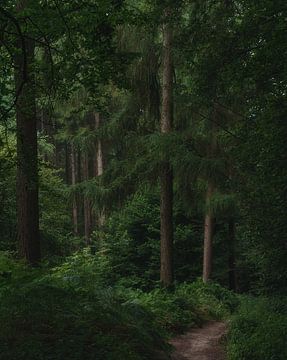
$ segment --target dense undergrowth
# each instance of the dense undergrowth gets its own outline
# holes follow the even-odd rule
[[[180,284],[171,289],[164,289],[157,287],[148,292],[134,288],[128,288],[119,283],[109,287],[107,274],[108,266],[101,258],[86,251],[72,255],[64,262],[55,266],[44,264],[36,269],[27,268],[23,263],[15,261],[6,253],[0,254],[0,360],[58,360],[63,359],[76,360],[80,359],[115,360],[124,359],[128,360],[157,359],[160,353],[169,353],[171,349],[167,342],[168,338],[193,326],[200,326],[206,321],[212,319],[230,319],[230,331],[227,340],[228,360],[282,360],[287,358],[286,337],[287,309],[283,299],[254,298],[238,296],[214,283],[206,285],[199,281]]]
[[[122,359],[132,360],[143,359],[156,359],[159,352],[169,352],[170,348],[165,340],[174,333],[184,331],[187,327],[199,325],[206,319],[226,317],[237,304],[237,300],[234,295],[215,284],[206,286],[199,282],[191,284],[183,284],[170,290],[157,288],[147,293],[139,290],[125,288],[121,286],[110,287],[105,282],[104,272],[100,270],[99,260],[85,251],[68,258],[66,262],[55,267],[43,266],[37,269],[28,269],[25,265],[15,261],[5,254],[0,256],[0,323],[0,358],[10,360],[83,359],[111,360]]]
[[[287,359],[287,313],[286,298],[256,298],[244,297],[241,301],[241,305],[231,319],[230,330],[228,340],[228,360],[283,360]]]

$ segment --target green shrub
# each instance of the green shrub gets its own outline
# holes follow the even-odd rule
[[[154,314],[158,325],[169,334],[181,332],[190,327],[199,325],[202,321],[202,317],[197,313],[193,299],[189,297],[179,295],[176,291],[174,292],[162,289],[156,289],[148,293],[141,293],[139,300],[142,305]]]
[[[128,287],[139,288],[145,291],[150,291],[158,285],[159,280],[160,258],[160,213],[159,194],[157,190],[147,189],[143,187],[126,201],[123,207],[112,214],[107,221],[102,236],[103,239],[102,244],[110,261],[111,269],[109,276],[112,283]],[[202,269],[202,228],[190,223],[191,219],[183,214],[180,204],[175,206],[174,221],[174,260],[175,278],[180,282],[193,280],[200,276]],[[94,234],[95,244],[99,244],[96,231]]]
[[[172,289],[157,288],[149,292],[145,292],[138,290],[119,288],[117,292],[128,299],[133,299],[139,303],[154,314],[157,325],[164,330],[166,334],[170,335],[185,331],[191,327],[201,325],[205,320],[214,319],[222,319],[228,317],[236,308],[239,304],[238,297],[233,293],[223,288],[217,284],[205,284],[200,280],[190,284],[187,283],[179,285]]]
[[[82,359],[113,360],[124,359],[131,360],[154,359],[157,351],[164,351],[168,349],[151,312],[139,304],[127,301],[110,289],[104,289],[96,277],[91,275],[96,266],[89,254],[76,255],[67,260],[63,265],[51,270],[45,269],[31,270],[4,255],[0,256],[0,266],[10,273],[9,277],[1,277],[0,288],[0,360],[61,360],[65,359],[74,360]]]
[[[138,192],[128,200],[122,210],[114,213],[107,222],[103,236],[103,245],[110,262],[112,271],[109,273],[111,283],[119,283],[123,286],[138,288],[149,290],[153,288],[158,280],[159,276],[160,259],[159,224],[159,208],[158,199],[154,194]]]
[[[286,299],[273,299],[261,298],[257,299],[253,298],[245,298],[242,303],[238,311],[233,317],[230,326],[230,332],[228,338],[228,358],[231,360],[287,360],[287,322]]]
[[[222,319],[227,317],[233,312],[234,312],[239,305],[239,300],[238,296],[234,293],[216,283],[211,282],[205,285],[200,278],[198,281],[188,284],[183,284],[178,287],[178,293],[183,295],[186,297],[192,297],[194,302],[197,304],[197,308],[204,312],[206,317],[209,318]]]
[[[92,255],[87,249],[69,257],[61,264],[51,268],[46,265],[33,270],[23,263],[14,261],[7,253],[0,254],[0,359],[15,360],[50,360],[66,359],[73,360],[84,359],[111,360],[116,359],[139,360],[156,358],[159,351],[168,351],[169,347],[165,344],[165,338],[194,326],[200,326],[206,319],[225,318],[238,306],[238,299],[233,293],[213,283],[205,284],[200,281],[178,285],[172,289],[157,288],[149,292],[145,292],[117,285],[114,289],[107,287],[109,279],[107,274],[110,270],[110,263],[103,254]]]
[[[52,277],[54,281],[61,281],[61,286],[81,289],[87,291],[92,290],[96,287],[103,287],[108,286],[108,278],[110,270],[108,258],[99,252],[95,255],[91,254],[90,250],[87,248],[79,251],[68,257],[58,266],[52,268],[47,277]]]

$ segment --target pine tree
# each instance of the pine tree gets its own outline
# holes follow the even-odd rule
[[[160,279],[164,286],[170,286],[173,281],[173,199],[173,177],[171,165],[167,160],[162,166],[162,172],[160,176],[161,195],[160,207],[161,229],[161,264]],[[163,27],[163,63],[162,86],[162,108],[160,128],[163,135],[172,132],[173,103],[173,76],[172,53],[172,27],[168,20],[171,15],[171,11],[168,7],[165,11],[165,17]]]
[[[212,268],[213,255],[212,254],[212,245],[214,232],[215,220],[214,216],[212,212],[210,204],[215,190],[215,186],[213,178],[209,178],[207,182],[206,203],[207,210],[206,211],[204,225],[204,230],[203,267],[203,281],[206,282],[210,279]],[[218,120],[218,114],[216,108],[215,108],[212,115],[211,121],[209,122],[210,126],[210,142],[208,145],[208,149],[207,153],[208,159],[212,159],[216,156],[217,146],[217,129],[216,124]]]
[[[72,143],[70,148],[71,150],[70,155],[71,153],[71,182],[72,186],[75,186],[77,182],[77,165],[76,152],[74,144]],[[76,194],[73,194],[72,205],[72,209],[73,227],[73,231],[75,236],[79,235],[78,220],[78,207],[77,198]]]
[[[32,265],[39,263],[41,256],[40,249],[39,226],[38,184],[37,132],[37,122],[36,109],[34,65],[34,51],[35,47],[34,42],[27,33],[18,33],[16,43],[16,52],[14,57],[15,73],[16,109],[17,131],[17,210],[18,232],[20,254]],[[30,1],[20,1],[17,5],[17,15],[20,17],[30,4]]]

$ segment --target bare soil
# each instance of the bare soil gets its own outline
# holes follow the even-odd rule
[[[170,358],[173,360],[226,360],[224,349],[220,341],[227,331],[227,327],[226,323],[222,322],[217,322],[213,321],[206,324],[202,328],[192,329],[191,331],[184,334],[171,340],[170,343],[174,346],[175,350]]]

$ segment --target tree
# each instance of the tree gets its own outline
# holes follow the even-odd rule
[[[90,245],[91,239],[92,224],[91,209],[91,202],[88,196],[84,193],[84,232],[86,245]],[[82,158],[83,164],[83,179],[84,181],[88,181],[90,179],[89,174],[89,154],[88,150],[86,150],[83,155],[83,160]]]
[[[97,138],[95,144],[94,165],[94,175],[95,177],[100,176],[102,176],[104,171],[104,161],[103,146],[103,142],[101,138],[99,138],[101,137]],[[96,220],[98,224],[99,227],[102,227],[105,221],[105,217],[104,208],[102,207],[99,211],[99,213]],[[96,112],[94,114],[95,125],[94,123],[95,131],[97,131],[100,129],[101,123],[101,117],[100,113]]]
[[[237,289],[237,284],[236,267],[235,246],[235,241],[236,227],[235,223],[234,218],[230,218],[228,222],[228,240],[229,248],[228,265],[229,285],[229,289],[236,291]]]
[[[161,196],[160,209],[161,229],[160,233],[161,239],[161,260],[160,279],[164,286],[170,286],[173,281],[173,213],[172,209],[173,205],[173,177],[171,165],[167,160],[162,165],[162,172],[160,176]],[[172,53],[172,28],[168,18],[171,16],[171,8],[166,8],[164,13],[163,36],[163,63],[162,86],[162,109],[160,126],[161,132],[164,135],[170,133],[172,129],[173,105],[173,99],[172,95],[173,91],[173,76]]]
[[[210,204],[214,190],[214,184],[210,181],[207,188],[206,199],[207,211],[205,215],[204,228],[204,235],[203,258],[203,280],[206,284],[210,279],[212,268],[212,245],[214,228],[215,224],[215,220],[211,210],[210,209]]]
[[[204,236],[203,259],[203,280],[205,283],[210,279],[212,268],[212,245],[215,222],[215,219],[211,207],[212,196],[213,196],[215,190],[215,186],[214,179],[209,178],[207,182],[206,203],[206,211],[204,225]],[[208,145],[208,149],[207,154],[208,158],[212,160],[216,154],[217,144],[217,139],[216,126],[215,122],[218,121],[216,108],[214,108],[211,120],[209,121],[210,133],[210,142]]]
[[[74,144],[71,144],[70,154],[71,156],[71,162],[70,160],[71,166],[71,182],[72,186],[75,186],[77,182],[77,163],[76,152]],[[78,207],[77,198],[76,194],[73,194],[72,206],[72,210],[73,226],[74,235],[77,236],[79,232],[78,225]]]
[[[17,211],[18,233],[20,253],[31,265],[38,264],[41,258],[40,249],[39,226],[38,183],[37,133],[37,125],[34,68],[34,41],[29,37],[29,33],[24,32],[25,27],[16,20],[19,27],[17,37],[15,44],[16,49],[14,58],[15,72],[16,115],[17,131]],[[29,1],[19,1],[17,7],[17,16],[20,18],[25,10],[29,8]]]

